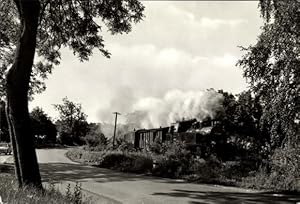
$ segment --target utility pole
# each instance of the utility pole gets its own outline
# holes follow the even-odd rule
[[[113,148],[115,145],[115,140],[116,132],[117,120],[117,116],[122,114],[119,113],[117,112],[112,113],[115,114],[115,124],[114,129],[113,142]]]

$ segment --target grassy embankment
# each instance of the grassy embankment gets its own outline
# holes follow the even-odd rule
[[[37,190],[31,187],[26,187],[19,189],[15,180],[13,166],[5,164],[0,164],[0,194],[2,202],[6,204],[22,204],[26,203],[31,204],[39,204],[43,203],[52,204],[82,204],[88,202],[83,202],[81,190],[80,185],[76,185],[72,193],[70,189],[70,185],[66,190],[66,195],[64,195],[55,188],[54,185],[48,185],[47,189],[43,191]]]
[[[257,167],[255,163],[256,162],[246,161],[222,162],[215,157],[211,157],[204,159],[198,157],[194,157],[187,151],[175,147],[174,150],[168,152],[162,155],[159,155],[147,152],[137,152],[102,150],[104,151],[89,151],[82,148],[73,149],[67,152],[66,156],[72,160],[81,163],[94,166],[116,170],[124,172],[139,173],[162,177],[177,178],[184,179],[191,182],[217,184],[235,186],[256,189],[265,189],[273,191],[281,191],[296,192],[300,190],[299,186],[295,182],[288,186],[281,186],[279,182],[275,182],[265,170]]]

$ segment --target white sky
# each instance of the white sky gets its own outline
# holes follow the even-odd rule
[[[239,93],[247,88],[241,69],[235,66],[236,62],[242,55],[239,45],[247,46],[256,42],[262,23],[256,1],[249,2],[227,1],[213,2],[197,1],[144,1],[146,18],[138,24],[133,26],[132,33],[112,36],[107,33],[103,33],[106,47],[112,54],[111,59],[106,59],[99,52],[95,52],[88,62],[81,63],[69,50],[62,50],[62,61],[60,66],[56,67],[52,74],[46,82],[47,90],[41,94],[35,96],[35,100],[31,102],[30,107],[41,106],[52,118],[57,115],[52,104],[61,103],[63,97],[67,96],[70,100],[82,104],[84,111],[88,116],[88,122],[113,122],[113,112],[118,111],[124,114],[131,112],[133,104],[142,99],[151,97],[160,98],[169,92],[176,89],[185,92],[203,90],[210,88],[219,89],[235,93]]]

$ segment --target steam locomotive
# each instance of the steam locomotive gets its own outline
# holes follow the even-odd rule
[[[220,125],[219,121],[208,119],[200,122],[195,119],[189,120],[183,120],[173,123],[168,127],[163,127],[148,129],[143,129],[135,130],[125,135],[124,134],[124,139],[129,142],[133,144],[135,148],[143,149],[148,147],[156,141],[164,142],[177,140],[180,141],[184,141],[187,145],[192,146],[200,146],[210,141],[210,143],[219,138],[222,133],[222,129]]]

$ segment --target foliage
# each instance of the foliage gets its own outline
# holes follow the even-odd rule
[[[262,15],[265,19],[265,23],[259,36],[256,44],[247,48],[242,48],[246,53],[238,63],[243,68],[245,77],[249,80],[252,89],[257,95],[263,103],[263,114],[261,122],[270,127],[271,136],[273,149],[282,146],[285,142],[292,146],[297,139],[296,133],[299,126],[300,112],[300,73],[299,69],[300,65],[299,55],[300,43],[300,11],[299,13],[300,2],[296,0],[289,1],[261,0],[260,5]]]
[[[238,94],[236,97],[229,93],[222,90],[218,91],[224,96],[223,104],[223,110],[217,112],[215,119],[219,121],[218,128],[221,130],[218,132],[222,133],[222,138],[215,146],[215,153],[224,160],[233,159],[237,157],[252,159],[255,157],[259,159],[263,159],[269,156],[270,136],[269,127],[265,124],[261,123],[262,111],[262,105],[260,99],[249,90]]]
[[[31,124],[33,133],[35,137],[37,145],[38,144],[45,144],[54,143],[56,142],[56,138],[57,132],[56,127],[52,122],[50,118],[40,107],[37,107],[33,109],[30,114],[31,118]]]
[[[153,164],[152,161],[151,157],[142,153],[137,153],[117,152],[110,152],[106,154],[105,154],[99,166],[101,167],[113,169],[125,172],[142,173],[144,173],[151,172]]]
[[[73,194],[70,190],[71,195],[70,199],[63,195],[56,189],[53,186],[48,189],[44,191],[41,191],[36,189],[29,186],[20,189],[16,188],[16,182],[13,177],[12,174],[1,174],[0,177],[0,184],[1,182],[0,190],[0,194],[2,199],[4,203],[41,203],[58,204],[56,203],[65,204],[73,204],[75,199],[73,198],[78,198],[77,203],[88,203],[90,202],[83,201],[81,197],[79,196],[75,197],[75,188]],[[81,193],[80,189],[78,189],[76,194]]]
[[[91,148],[95,149],[96,148],[100,150],[101,149],[105,149],[107,144],[107,139],[104,135],[104,134],[100,133],[102,134],[97,134],[91,135],[93,134],[88,134],[84,139],[88,147],[88,148],[92,149]]]
[[[292,191],[300,189],[300,184],[299,182],[300,174],[299,170],[300,166],[300,151],[299,147],[297,148],[290,148],[286,146],[286,147],[276,149],[274,153],[271,158],[271,169],[269,178],[267,184],[268,182],[272,189],[281,190],[288,190]]]
[[[164,143],[162,148],[163,150],[161,155],[159,155],[155,156],[155,163],[158,163],[157,164],[153,170],[153,174],[165,177],[178,177],[185,174],[188,174],[190,170],[191,162],[192,155],[191,152],[186,149],[185,143],[179,141],[176,141],[172,142],[168,142]]]
[[[39,171],[38,164],[33,145],[33,140],[28,109],[28,96],[32,96],[33,93],[42,91],[45,87],[43,81],[52,70],[53,66],[60,64],[60,51],[61,47],[69,47],[82,61],[87,60],[95,47],[108,58],[109,54],[104,48],[102,36],[100,35],[101,27],[95,22],[103,22],[112,34],[127,32],[131,31],[131,23],[136,23],[142,19],[143,15],[142,13],[144,8],[140,2],[136,0],[110,1],[103,1],[93,0],[89,1],[81,0],[62,1],[22,0],[0,0],[0,7],[0,72],[2,80],[0,82],[1,100],[6,90],[9,119],[8,126],[15,131],[10,131],[15,160],[16,173],[20,186],[31,184],[42,189],[41,179]],[[68,132],[63,132],[62,138],[68,138]],[[34,61],[35,54],[39,57]],[[72,136],[76,135],[71,132]]]
[[[87,116],[82,110],[82,108],[81,104],[77,104],[69,100],[65,97],[62,104],[58,104],[54,105],[55,109],[59,112],[59,118],[56,122],[57,129],[60,136],[60,140],[63,144],[67,144],[71,145],[75,143],[76,144],[82,144],[83,142],[81,138],[85,136],[87,134],[88,130],[88,124],[86,120]]]
[[[71,188],[70,184],[67,185],[66,194],[66,198],[72,202],[72,203],[77,204],[81,204],[83,203],[82,198],[83,200],[82,191],[81,184],[77,182],[76,182],[73,193],[72,195]]]
[[[237,104],[236,98],[233,94],[226,92],[222,90],[220,90],[217,92],[223,95],[223,104],[222,102],[223,109],[219,110],[216,114],[215,119],[221,121],[222,125],[224,129],[225,133],[229,135],[234,134],[235,126],[234,122],[235,120],[235,116]]]
[[[278,173],[270,173],[271,171],[266,166],[258,168],[256,161],[231,161],[223,162],[213,155],[205,159],[195,155],[190,156],[186,156],[182,153],[174,156],[175,152],[162,154],[149,154],[141,152],[133,153],[113,151],[104,151],[98,152],[92,151],[88,151],[81,149],[72,149],[67,152],[67,155],[71,160],[103,168],[107,168],[126,172],[141,173],[146,173],[150,172],[156,176],[176,178],[182,178],[192,182],[220,184],[241,186],[243,187],[261,189],[262,188],[274,190],[299,190],[299,183],[297,183],[297,176],[299,176],[299,172],[296,172],[299,167],[299,151],[297,157],[295,157],[296,152],[294,151],[285,153],[279,150],[278,155],[274,156],[273,162],[278,163],[277,168]],[[294,168],[287,169],[280,159],[282,154],[286,154],[290,155],[289,166]],[[179,162],[181,158],[184,162]],[[285,175],[281,173],[285,171]]]
[[[89,131],[85,137],[85,141],[89,149],[93,148],[92,149],[102,150],[107,147],[106,146],[108,142],[107,138],[104,135],[101,131],[101,129],[99,125],[94,123],[90,123],[89,126]]]
[[[87,164],[94,165],[99,165],[103,157],[106,152],[107,151],[98,151],[100,152],[85,150],[86,149],[82,149],[74,148],[76,149],[69,150],[66,154],[67,157],[74,161]]]
[[[188,175],[188,180],[197,181],[197,182],[206,183],[221,183],[221,178],[223,171],[223,165],[221,161],[219,160],[214,156],[211,156],[205,160],[200,158],[194,158],[192,163],[190,167],[190,173],[186,175]]]
[[[295,191],[300,192],[300,184],[299,179],[300,175],[299,171],[300,165],[300,159],[299,155],[300,155],[299,147],[295,148],[288,148],[286,145],[285,147],[276,149],[270,159],[258,168],[258,170],[254,171],[247,177],[243,178],[242,186],[249,188],[265,189],[269,189],[277,191]]]
[[[155,154],[165,154],[166,150],[165,147],[167,146],[163,145],[163,143],[158,139],[157,139],[151,144],[150,144],[149,148],[150,152],[154,153]]]
[[[117,138],[115,142],[115,146],[113,148],[112,144],[110,144],[109,149],[112,150],[117,150],[123,152],[134,152],[136,151],[133,144],[129,142],[122,138]]]
[[[105,56],[109,58],[110,54],[104,47],[104,41],[101,32],[106,25],[109,32],[113,34],[130,32],[132,28],[131,24],[139,22],[143,17],[142,13],[144,8],[138,0],[104,1],[92,0],[88,2],[84,0],[58,1],[52,1],[40,0],[41,8],[37,38],[37,44],[36,53],[38,57],[34,65],[31,80],[31,94],[45,90],[46,87],[43,81],[51,73],[54,66],[59,64],[61,59],[61,54],[60,49],[64,47],[70,48],[74,54],[78,56],[80,60],[87,60],[92,55],[93,49],[97,49]],[[0,78],[3,78],[8,68],[13,62],[14,50],[19,38],[21,29],[20,21],[14,17],[17,16],[17,9],[13,1],[1,0],[0,3]],[[4,94],[1,89],[5,80],[1,80],[0,93]]]
[[[147,154],[141,152],[137,153],[130,152],[110,151],[99,151],[101,152],[88,151],[81,149],[74,149],[67,152],[66,155],[68,157],[72,160],[77,162],[86,163],[90,165],[98,166],[102,168],[107,168],[121,171],[125,172],[142,173],[147,173],[151,171],[153,164],[152,158]]]
[[[249,80],[252,89],[259,98],[262,104],[262,114],[259,125],[270,133],[270,146],[272,151],[272,155],[265,167],[263,167],[250,179],[254,185],[264,188],[268,188],[284,190],[294,190],[299,187],[297,180],[299,176],[297,169],[299,169],[299,145],[298,147],[299,133],[300,105],[300,63],[299,59],[300,21],[300,11],[299,13],[300,2],[295,0],[289,1],[260,0],[261,13],[265,20],[264,26],[256,44],[247,48],[242,48],[246,53],[238,63],[243,68],[245,77]]]

